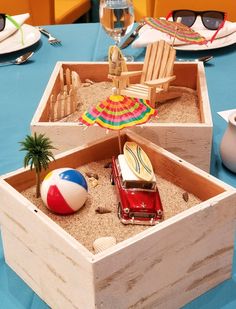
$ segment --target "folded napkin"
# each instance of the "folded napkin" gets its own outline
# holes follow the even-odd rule
[[[229,109],[231,110],[226,110],[218,112],[217,112],[224,120],[228,122],[229,118],[229,117],[231,114],[236,112],[236,109]]]
[[[0,42],[4,40],[14,33],[18,30],[14,24],[9,20],[6,17],[6,24],[4,30],[0,32]],[[15,15],[17,16],[12,16],[12,17],[20,26],[28,19],[30,15],[29,13],[24,13],[26,14]]]
[[[155,42],[159,40],[164,40],[171,44],[173,41],[173,37],[160,31],[153,28],[149,25],[145,24],[139,31],[139,37],[132,43],[132,47],[137,48],[141,47],[145,47],[147,44]],[[206,29],[202,23],[201,18],[198,16],[194,24],[191,28],[192,29],[197,32],[208,40],[210,40],[216,31],[217,30],[210,30]],[[222,29],[220,29],[216,36],[215,40],[225,37],[235,32],[236,32],[236,22],[234,22],[226,21]],[[188,43],[183,42],[175,38],[174,45],[185,45]],[[211,43],[210,42],[206,45],[210,44],[209,45],[209,47]]]

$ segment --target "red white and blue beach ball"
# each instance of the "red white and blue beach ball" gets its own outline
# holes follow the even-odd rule
[[[88,194],[88,188],[87,183],[83,175],[78,171],[74,169],[68,168],[60,168],[52,171],[47,174],[42,183],[41,188],[41,197],[48,209],[55,213],[63,215],[70,214],[74,213],[81,208],[84,204],[87,198]]]

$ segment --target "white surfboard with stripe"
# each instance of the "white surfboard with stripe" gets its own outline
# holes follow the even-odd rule
[[[152,180],[154,175],[153,168],[151,162],[149,158],[142,148],[137,144],[133,142],[126,142],[124,146],[124,155],[127,162],[127,163],[136,176],[142,179],[147,181],[151,181]]]

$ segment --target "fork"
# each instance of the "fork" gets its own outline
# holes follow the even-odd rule
[[[61,41],[58,39],[54,37],[45,29],[41,27],[37,27],[39,31],[43,34],[48,37],[48,42],[52,45],[61,45]]]

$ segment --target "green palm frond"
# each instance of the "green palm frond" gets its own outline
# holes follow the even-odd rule
[[[43,134],[39,134],[38,136],[35,132],[33,136],[29,135],[28,134],[24,140],[20,142],[21,146],[20,151],[26,151],[26,154],[24,160],[24,167],[28,166],[29,165],[31,169],[35,168],[37,172],[41,172],[42,169],[47,169],[51,160],[55,160],[53,154],[51,150],[56,148],[52,146],[52,141]]]
[[[40,176],[39,176],[42,169],[46,170],[49,166],[49,164],[51,160],[55,160],[53,154],[51,150],[56,148],[52,146],[52,141],[43,134],[39,134],[38,136],[35,132],[33,136],[27,135],[24,140],[20,142],[21,146],[20,151],[26,151],[26,154],[24,158],[24,167],[30,166],[31,171],[34,167],[35,168],[36,176],[36,197],[40,197]]]

